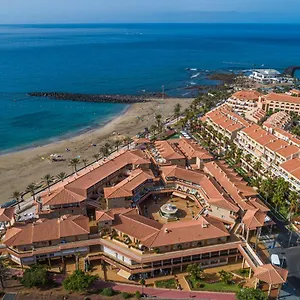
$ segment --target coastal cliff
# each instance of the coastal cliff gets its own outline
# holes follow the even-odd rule
[[[34,97],[45,97],[53,99],[62,100],[67,100],[85,102],[96,102],[120,103],[127,104],[140,103],[149,102],[149,98],[158,98],[162,95],[156,94],[135,96],[133,95],[121,95],[115,94],[117,95],[103,94],[84,94],[76,93],[54,92],[31,92],[27,95]]]

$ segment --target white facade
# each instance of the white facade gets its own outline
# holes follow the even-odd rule
[[[270,69],[257,69],[256,71],[255,69],[249,77],[254,80],[263,83],[267,83],[275,81],[278,81],[278,79],[280,76],[280,72],[276,71],[278,70]]]

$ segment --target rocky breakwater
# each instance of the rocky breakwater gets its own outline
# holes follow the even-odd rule
[[[156,98],[155,95],[139,95],[141,96],[129,95],[97,94],[84,94],[74,93],[54,92],[31,92],[27,95],[34,97],[43,97],[60,100],[67,100],[84,102],[88,102],[111,103],[119,103],[128,104],[148,102],[150,101],[149,98]]]

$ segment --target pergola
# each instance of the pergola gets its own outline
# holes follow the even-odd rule
[[[278,289],[277,296],[278,297],[279,292],[281,288],[282,284],[286,282],[288,274],[288,271],[286,270],[271,264],[265,264],[267,265],[258,266],[255,271],[254,275],[256,279],[255,286],[256,287],[259,281],[262,281],[268,284],[269,286],[268,292],[268,296],[270,296],[271,291],[274,286]]]

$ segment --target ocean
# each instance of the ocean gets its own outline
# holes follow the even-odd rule
[[[135,94],[160,91],[162,84],[170,95],[189,96],[185,87],[197,84],[215,84],[205,78],[205,71],[226,70],[238,71],[261,67],[282,70],[291,65],[300,65],[300,25],[260,24],[109,24],[81,25],[0,25],[0,152],[9,151],[60,139],[104,124],[124,111],[128,106],[120,104],[85,103],[28,97],[26,93],[36,91],[55,91],[89,93]]]

